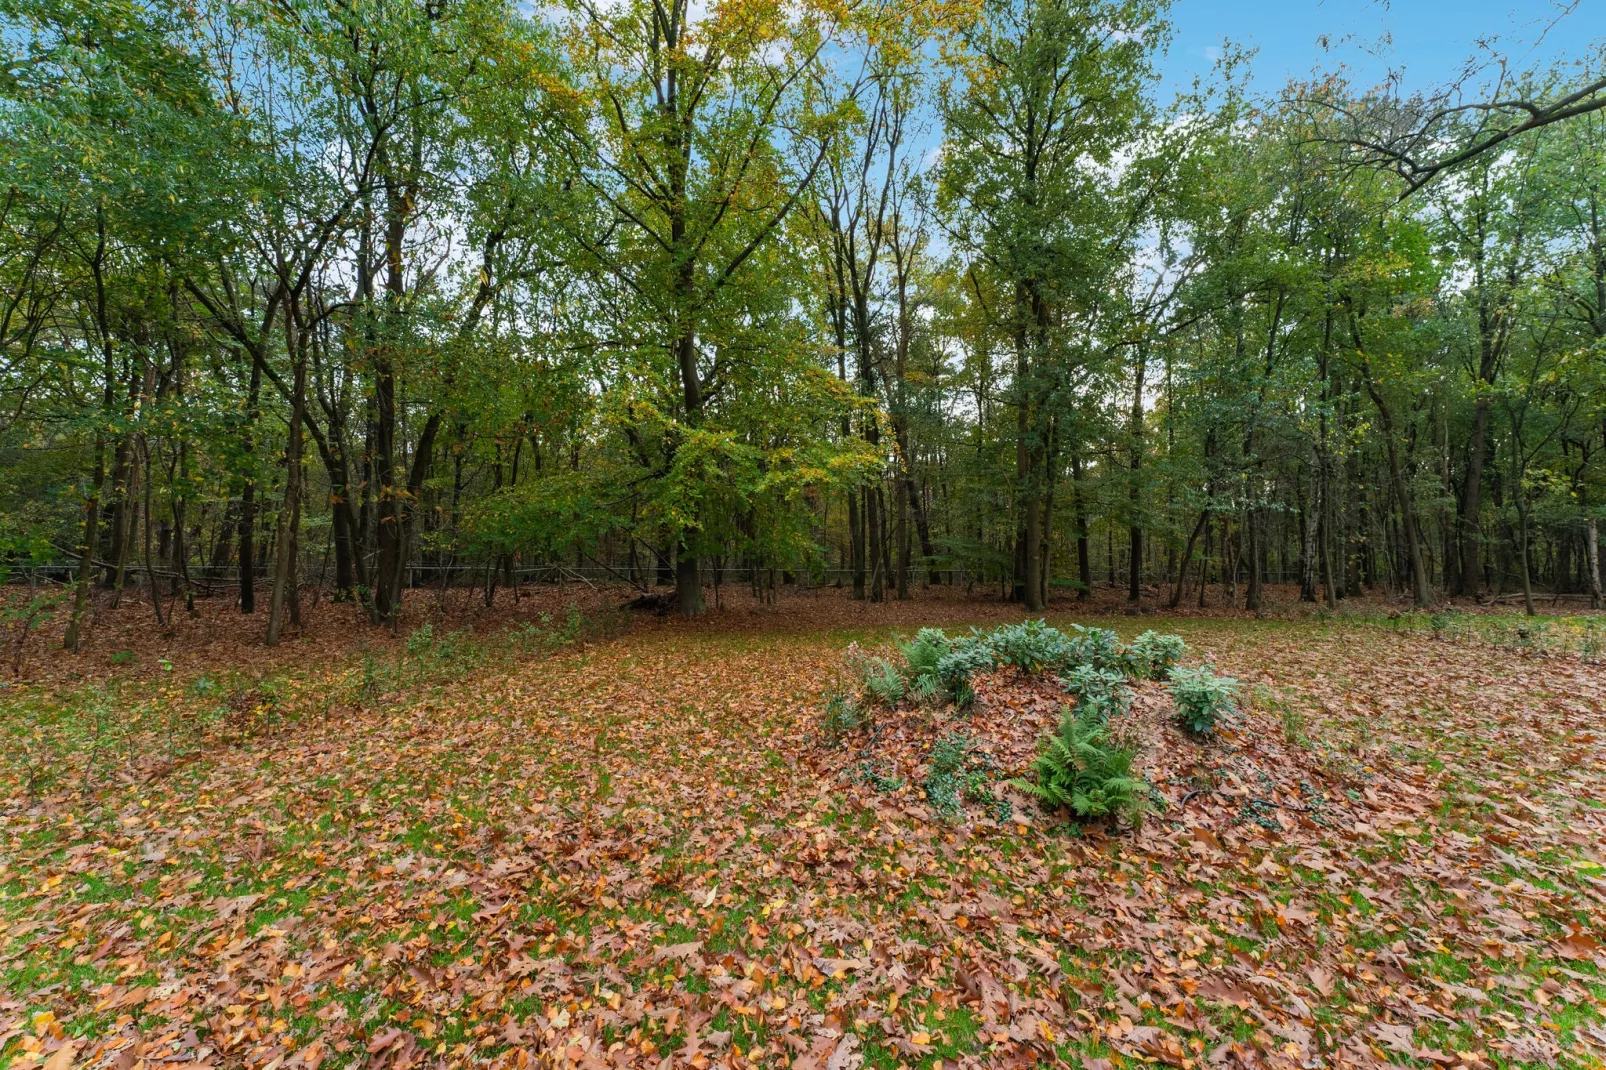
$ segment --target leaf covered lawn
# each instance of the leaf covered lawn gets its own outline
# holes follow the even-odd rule
[[[1529,656],[1336,621],[1143,620],[1180,634],[1250,688],[1249,709],[1214,744],[1190,745],[1166,725],[1163,690],[1144,688],[1132,714],[1151,723],[1143,764],[1163,804],[1133,833],[1080,832],[1024,806],[944,820],[911,779],[865,777],[853,747],[824,741],[820,710],[850,639],[871,650],[893,638],[889,627],[844,631],[823,616],[798,629],[642,623],[621,635],[463,655],[437,640],[389,659],[320,650],[322,660],[253,687],[219,686],[191,664],[97,687],[17,686],[3,698],[13,719],[59,704],[82,725],[139,718],[148,729],[107,772],[64,751],[49,770],[24,745],[9,748],[0,847],[0,1064],[297,1067],[364,1065],[790,1066],[810,1070],[932,1065],[1229,1066],[1599,1066],[1605,1053],[1606,777],[1602,671],[1570,656]],[[962,718],[984,738],[1017,717],[1052,720],[1054,694],[1002,686]],[[260,725],[250,732],[210,728],[205,748],[170,745],[210,710]],[[263,721],[262,708],[300,701],[308,716]]]

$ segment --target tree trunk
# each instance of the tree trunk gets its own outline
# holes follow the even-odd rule
[[[1432,603],[1420,547],[1414,513],[1412,496],[1399,459],[1392,411],[1383,397],[1372,374],[1369,361],[1362,346],[1358,324],[1352,318],[1351,327],[1357,346],[1361,351],[1361,368],[1364,385],[1379,414],[1379,419],[1385,442],[1392,484],[1400,508],[1402,533],[1408,560],[1414,604],[1417,608],[1425,608]]]
[[[1079,450],[1074,448],[1069,451],[1072,474],[1072,501],[1075,532],[1079,590],[1077,596],[1078,601],[1090,599],[1092,582],[1086,510],[1082,490],[1082,464]]]
[[[1602,595],[1596,518],[1590,517],[1587,522],[1587,557],[1591,602],[1591,608],[1599,610],[1602,606]]]
[[[1173,609],[1178,607],[1185,588],[1186,579],[1195,544],[1207,525],[1210,511],[1204,510],[1192,531],[1184,549],[1174,588],[1168,604]]]
[[[1129,535],[1128,602],[1141,602],[1143,531],[1140,514],[1141,498],[1139,482],[1144,448],[1142,397],[1146,368],[1146,347],[1140,343],[1135,349],[1132,396],[1128,431],[1129,435],[1130,465],[1128,503],[1130,531]]]
[[[302,419],[306,385],[305,362],[298,340],[296,318],[290,305],[285,310],[287,351],[293,363],[292,411],[286,455],[286,492],[276,535],[276,558],[265,645],[276,646],[280,640],[287,598],[293,600],[296,596],[291,587],[293,581],[301,485]]]

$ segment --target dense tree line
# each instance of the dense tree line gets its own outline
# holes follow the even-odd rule
[[[873,600],[934,583],[980,584],[1039,609],[1054,591],[1121,583],[1134,601],[1231,600],[1258,609],[1270,582],[1327,603],[1377,587],[1426,604],[1449,595],[1600,596],[1596,524],[1606,500],[1606,111],[1594,71],[1500,72],[1481,98],[1405,98],[1328,79],[1261,102],[1245,94],[1237,60],[1177,101],[1160,100],[1153,63],[1166,38],[1164,0],[918,0],[569,3],[534,13],[506,0],[211,0],[170,10],[126,0],[2,0],[0,85],[0,552],[11,575],[62,584],[73,647],[94,600],[146,599],[159,622],[200,596],[235,598],[276,643],[314,586],[392,624],[409,584],[501,589],[570,569],[673,590],[681,613],[702,612],[708,583],[838,582]]]

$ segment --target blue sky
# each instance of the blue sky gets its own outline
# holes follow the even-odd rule
[[[1166,92],[1186,88],[1196,74],[1208,74],[1223,38],[1260,50],[1252,63],[1253,87],[1261,93],[1274,93],[1292,77],[1308,76],[1315,65],[1330,69],[1344,63],[1358,83],[1377,84],[1392,68],[1403,70],[1406,91],[1428,88],[1456,79],[1468,58],[1479,54],[1479,39],[1496,39],[1499,49],[1515,58],[1547,62],[1559,58],[1578,59],[1606,39],[1606,0],[1582,0],[1560,4],[1548,0],[1247,0],[1175,0],[1171,12],[1174,33],[1170,51],[1160,62]],[[1325,34],[1332,42],[1325,52],[1319,41]]]

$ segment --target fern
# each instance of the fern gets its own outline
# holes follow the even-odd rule
[[[940,670],[943,660],[952,652],[953,642],[940,628],[922,628],[911,642],[897,644],[906,666],[903,673],[907,694],[920,703],[931,703],[943,696],[946,690]]]
[[[1066,809],[1082,820],[1112,820],[1122,817],[1138,822],[1149,804],[1149,785],[1132,771],[1138,748],[1111,742],[1106,725],[1098,718],[1077,716],[1068,707],[1063,709],[1057,733],[1044,738],[1043,747],[1033,763],[1034,780],[1016,779],[1011,784],[1034,797],[1047,811]]]
[[[942,630],[934,628],[922,628],[911,642],[897,644],[907,664],[907,675],[913,678],[936,674],[941,659],[953,649],[953,642]]]
[[[885,659],[873,658],[866,662],[862,679],[863,693],[870,703],[890,709],[897,706],[903,699],[905,692],[904,678],[898,669]]]

